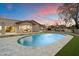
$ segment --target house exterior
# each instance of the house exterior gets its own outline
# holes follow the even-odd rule
[[[10,19],[0,18],[0,32],[1,34],[10,33],[21,33],[34,32],[39,32],[43,30],[44,28],[44,26],[33,20],[28,20],[22,21],[14,20]]]
[[[15,23],[19,20],[14,20],[10,19],[0,18],[0,33],[2,34],[11,32],[9,33],[12,33],[16,31],[16,24]]]
[[[44,26],[33,20],[28,20],[24,21],[20,21],[15,23],[19,26],[19,32],[26,32],[24,33],[29,32],[39,32],[43,30],[44,28]]]

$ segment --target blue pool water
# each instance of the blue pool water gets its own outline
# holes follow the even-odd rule
[[[65,36],[61,34],[35,34],[37,35],[33,35],[28,37],[27,36],[18,40],[18,43],[24,46],[46,46],[52,44],[57,41],[63,39],[64,39]]]

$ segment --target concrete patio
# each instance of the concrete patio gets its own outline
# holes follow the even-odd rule
[[[17,43],[17,40],[22,37],[24,36],[18,36],[10,37],[0,38],[0,56],[50,56],[54,55],[65,45],[70,41],[73,36],[69,35],[65,35],[67,36],[62,40],[60,40],[51,45],[42,47],[31,47],[23,46]]]

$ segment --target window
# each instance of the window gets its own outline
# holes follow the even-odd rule
[[[0,26],[0,32],[2,30],[2,26]]]
[[[15,27],[13,26],[5,26],[5,31],[8,32],[15,32]]]
[[[20,26],[19,27],[20,31],[25,32],[31,32],[32,27],[29,25],[22,25]]]

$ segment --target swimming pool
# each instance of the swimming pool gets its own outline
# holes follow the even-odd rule
[[[65,39],[64,38],[65,36],[61,34],[48,34],[44,33],[46,34],[35,34],[31,36],[26,36],[22,38],[21,37],[18,41],[18,43],[24,46],[47,46],[52,44],[59,40]]]

